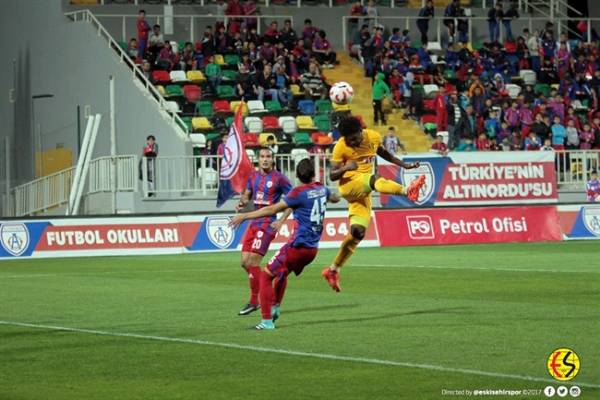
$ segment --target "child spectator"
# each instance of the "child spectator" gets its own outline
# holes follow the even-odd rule
[[[278,147],[275,136],[273,135],[269,135],[267,138],[266,143],[266,147],[267,147],[274,153],[272,154],[277,154],[278,152]]]
[[[540,149],[540,150],[545,151],[554,151],[554,149],[551,144],[551,139],[545,139],[544,144]]]
[[[463,138],[465,139],[461,139],[457,147],[456,146],[456,151],[476,151],[477,149],[475,145],[472,140],[473,139],[467,138]]]
[[[503,140],[505,139],[509,139],[510,141],[511,134],[511,130],[510,130],[506,121],[501,122],[501,127],[498,133],[497,139],[501,142],[505,141]]]
[[[138,48],[138,43],[136,39],[132,38],[129,42],[128,44],[127,51],[128,56],[136,63],[140,63],[138,62],[141,61],[140,52]]]
[[[491,146],[490,141],[487,137],[485,133],[481,133],[477,139],[476,140],[475,144],[478,151],[489,151]]]
[[[567,121],[566,134],[567,132],[566,145],[566,149],[578,149],[580,144],[579,133],[575,125],[575,120],[571,119]]]
[[[220,66],[214,62],[214,56],[210,56],[208,59],[208,63],[205,68],[205,74],[214,92],[216,93],[218,84],[220,84],[222,72]]]
[[[554,123],[551,128],[552,138],[552,145],[555,150],[564,150],[565,146],[564,145],[567,133],[565,127],[561,124],[561,120],[559,116],[554,116]]]
[[[541,145],[540,141],[535,132],[530,132],[528,136],[525,138],[524,145],[524,149],[528,151],[539,150],[541,146]]]
[[[159,68],[170,71],[175,64],[176,56],[171,47],[171,43],[167,41],[161,50],[159,54],[157,64]]]
[[[439,154],[443,156],[445,156],[448,154],[449,150],[447,146],[444,142],[443,137],[442,135],[437,135],[435,142],[433,143],[431,147],[431,151],[432,151]]]
[[[592,170],[590,174],[590,180],[586,183],[587,193],[587,198],[589,202],[600,202],[600,180],[598,179],[598,175],[596,170]]]
[[[488,137],[491,138],[496,138],[500,131],[500,126],[499,122],[497,118],[497,113],[494,109],[490,110],[488,119],[485,120],[484,124],[484,128]],[[500,141],[503,139],[499,139]]]
[[[146,144],[143,149],[143,156],[145,160],[147,167],[148,194],[149,197],[154,196],[155,186],[156,182],[155,175],[155,168],[156,158],[158,155],[158,145],[154,135],[148,135]]]
[[[496,138],[491,138],[490,141],[489,150],[492,151],[500,151],[501,149],[499,145],[497,143]]]
[[[405,155],[406,151],[405,148],[396,134],[394,126],[389,126],[386,134],[383,139],[383,145],[386,150],[392,154],[396,154],[399,148]]]
[[[583,126],[583,130],[579,133],[580,145],[580,149],[584,150],[588,150],[591,149],[594,141],[594,133],[591,128],[590,124],[586,123]]]
[[[517,129],[513,129],[511,133],[510,139],[510,146],[511,150],[516,151],[521,150],[523,146],[523,142],[520,134]]]
[[[386,125],[385,115],[383,111],[382,104],[383,98],[391,96],[390,90],[388,86],[384,81],[385,75],[382,73],[378,73],[376,76],[375,81],[372,88],[372,100],[374,119],[374,124],[378,124],[380,120],[382,124]]]
[[[505,110],[504,119],[506,122],[509,128],[515,128],[520,126],[520,120],[519,116],[518,103],[515,101],[513,101],[510,108],[509,108]]]

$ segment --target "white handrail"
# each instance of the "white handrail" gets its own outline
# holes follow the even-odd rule
[[[161,110],[167,113],[171,118],[173,123],[177,126],[176,131],[184,141],[189,139],[186,133],[187,129],[186,125],[176,112],[171,111],[166,107],[166,103],[163,97],[153,84],[146,78],[141,70],[123,49],[119,45],[118,43],[91,12],[90,10],[72,11],[64,14],[75,22],[80,21],[86,21],[92,24],[95,24],[98,29],[98,36],[104,35],[110,47],[118,53],[121,61],[126,63],[132,70],[134,80],[139,80],[146,89],[152,94],[151,98],[157,102]]]

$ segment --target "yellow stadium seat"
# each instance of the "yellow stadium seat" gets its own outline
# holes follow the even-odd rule
[[[192,126],[194,130],[204,130],[211,129],[213,128],[209,120],[205,117],[196,117],[192,119]]]
[[[156,85],[156,88],[162,96],[165,96],[166,92],[164,86],[160,85]]]
[[[242,102],[240,101],[232,101],[230,104],[230,108],[231,112],[236,113],[239,106]],[[248,115],[248,107],[246,103],[242,103],[244,104],[242,112],[243,117],[244,116]]]
[[[206,81],[206,78],[202,72],[203,71],[192,70],[187,72],[187,78],[190,82],[195,83],[200,83]]]
[[[217,54],[215,55],[214,56],[214,61],[216,65],[222,66],[226,64],[224,59],[223,55]]]
[[[308,116],[297,116],[296,118],[296,122],[298,126],[298,129],[302,130],[303,129],[316,129],[316,127],[313,123],[312,117]]]
[[[295,97],[296,96],[302,95],[301,89],[300,89],[299,85],[293,84],[290,85],[290,89]]]
[[[262,146],[266,146],[267,144],[267,138],[271,136],[275,137],[275,142],[277,145],[277,140],[276,136],[272,133],[267,132],[265,133],[261,133],[259,136],[259,144]]]

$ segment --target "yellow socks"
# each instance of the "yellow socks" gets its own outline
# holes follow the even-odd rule
[[[340,249],[334,261],[334,265],[338,268],[342,267],[353,254],[355,250],[359,243],[352,235],[347,235],[343,241]]]
[[[405,195],[406,193],[404,185],[399,184],[394,181],[383,178],[380,178],[375,181],[375,190],[381,193],[386,194]]]

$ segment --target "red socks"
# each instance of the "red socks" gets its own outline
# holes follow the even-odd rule
[[[275,292],[273,288],[272,281],[274,277],[265,272],[260,273],[260,300],[262,319],[269,320],[272,318],[271,313],[273,302],[275,296]]]
[[[252,266],[247,269],[251,294],[250,298],[249,303],[255,305],[259,303],[260,280],[261,272],[259,266]]]
[[[280,305],[282,301],[287,285],[288,280],[286,276],[282,281],[278,277],[275,281],[274,290],[275,293],[274,304]]]

